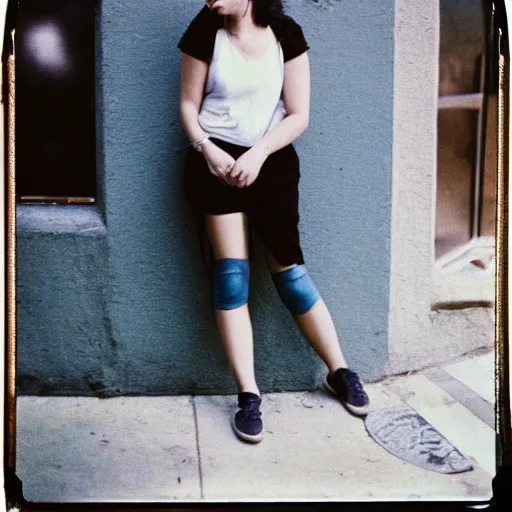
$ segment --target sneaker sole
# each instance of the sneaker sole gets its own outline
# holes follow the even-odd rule
[[[341,399],[341,398],[336,392],[328,383],[326,377],[323,383],[324,388],[331,394],[340,400],[340,401],[345,407],[348,411],[357,416],[366,416],[369,411],[369,404],[361,407],[357,407],[352,405]]]
[[[262,440],[263,436],[263,431],[259,434],[251,436],[251,435],[246,434],[241,431],[236,427],[234,415],[233,416],[231,423],[233,429],[236,435],[242,440],[251,443],[258,443]],[[238,410],[234,413],[238,412]]]

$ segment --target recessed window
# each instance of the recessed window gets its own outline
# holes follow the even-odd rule
[[[15,90],[16,96],[15,121],[16,193],[18,201],[51,201],[56,199],[66,202],[93,202],[96,195],[95,96],[95,0],[20,0],[15,27]]]
[[[449,259],[449,254],[458,255],[462,246],[469,244],[476,247],[487,247],[488,256],[470,257],[479,270],[493,261],[493,243],[489,244],[489,238],[494,236],[496,197],[496,164],[497,133],[495,68],[493,62],[495,55],[494,40],[491,27],[490,3],[482,0],[441,0],[440,59],[438,130],[437,191],[435,253],[437,258]],[[482,239],[482,245],[475,242]]]

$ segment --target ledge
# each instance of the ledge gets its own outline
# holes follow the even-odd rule
[[[17,236],[22,236],[35,233],[44,234],[68,234],[84,236],[102,237],[106,235],[106,228],[99,209],[96,205],[52,205],[30,204],[18,204],[16,207],[16,232]]]
[[[495,287],[495,273],[494,256],[495,246],[493,237],[480,237],[472,240],[463,246],[459,247],[440,258],[435,262],[433,280],[434,289],[433,304],[433,309],[462,309],[466,307],[492,307],[494,303]]]

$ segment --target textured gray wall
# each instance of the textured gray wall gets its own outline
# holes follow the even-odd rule
[[[107,235],[91,244],[99,263],[94,267],[83,266],[88,252],[77,248],[86,242],[70,235],[19,236],[20,365],[26,375],[36,375],[40,382],[58,378],[78,394],[92,392],[83,385],[84,375],[94,371],[104,393],[220,393],[236,391],[215,329],[207,277],[200,262],[192,217],[181,193],[181,163],[186,144],[178,117],[179,50],[175,47],[188,22],[203,4],[202,0],[171,0],[136,3],[126,0],[103,0],[98,19],[98,156],[100,180],[100,204]],[[312,107],[310,128],[295,145],[301,158],[301,230],[306,263],[332,313],[350,364],[365,377],[379,377],[387,358],[387,332],[389,281],[389,247],[391,204],[394,0],[296,0],[288,2],[290,14],[301,24],[311,47]],[[307,389],[316,385],[324,367],[300,335],[273,288],[259,251],[253,271],[251,306],[254,325],[257,376],[262,390]],[[76,285],[85,291],[76,307],[69,306]],[[78,336],[83,325],[87,325],[86,343]],[[44,277],[49,285],[32,289]],[[42,326],[51,314],[52,327]],[[50,298],[58,294],[60,307]],[[69,354],[84,354],[76,360]]]
[[[109,387],[109,356],[113,348],[108,331],[108,315],[106,309],[108,304],[105,260],[106,250],[105,229],[94,207],[35,205],[17,207],[17,355],[18,359],[17,378],[19,390],[29,393],[59,394],[96,392]]]

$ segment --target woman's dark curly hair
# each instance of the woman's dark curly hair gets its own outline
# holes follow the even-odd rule
[[[270,23],[272,19],[285,16],[283,0],[252,0],[252,12],[255,24],[266,28]],[[224,27],[224,17],[214,12],[211,14],[215,17],[219,27]]]

